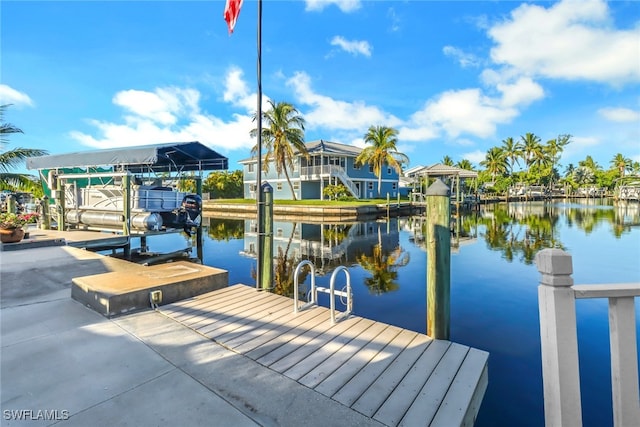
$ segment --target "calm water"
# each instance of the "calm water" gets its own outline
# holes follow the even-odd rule
[[[498,205],[483,207],[482,212],[461,217],[459,245],[451,252],[451,340],[490,352],[489,367],[489,384],[477,422],[479,426],[540,426],[544,425],[537,290],[539,275],[533,261],[536,252],[547,247],[561,247],[573,256],[575,284],[640,282],[640,208],[638,204],[614,207],[610,202],[589,201]],[[311,259],[321,272],[316,283],[328,286],[331,273],[337,265],[348,265],[353,286],[354,314],[420,332],[426,333],[426,253],[422,245],[422,223],[419,217],[379,222],[366,222],[343,225],[274,222],[276,254],[281,271],[278,292],[291,293],[290,272],[301,259]],[[607,306],[606,300],[580,300],[577,307],[584,426],[600,426],[612,425]],[[204,243],[204,264],[229,270],[229,283],[255,284],[252,271],[255,266],[255,224],[248,220],[222,220],[211,217]],[[170,251],[185,246],[185,237],[173,235],[149,240],[151,250]]]

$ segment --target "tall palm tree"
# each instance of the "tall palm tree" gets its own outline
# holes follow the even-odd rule
[[[40,188],[39,184],[28,175],[15,173],[11,173],[10,170],[22,164],[27,158],[49,154],[46,150],[22,148],[16,148],[14,149],[0,152],[0,185],[0,190],[21,191],[38,191]],[[10,134],[24,133],[21,129],[9,123],[4,123],[4,115],[5,111],[11,104],[0,105],[0,151],[4,149],[4,146],[8,143]]]
[[[552,177],[553,177],[556,164],[559,162],[561,155],[564,150],[564,147],[568,145],[571,141],[572,135],[568,134],[563,134],[554,139],[548,140],[544,149],[549,157],[551,165],[552,173]]]
[[[632,170],[632,160],[623,156],[621,153],[617,153],[610,162],[611,166],[619,171],[621,177],[625,177],[625,172]]]
[[[454,164],[453,160],[450,156],[446,155],[445,155],[442,160],[441,163],[444,165],[449,166],[453,166]]]
[[[458,161],[455,166],[461,169],[473,171],[473,166],[471,162],[467,159],[463,159],[459,161]]]
[[[386,164],[393,168],[399,173],[401,173],[401,167],[403,163],[408,163],[409,159],[405,154],[401,153],[397,150],[397,137],[398,131],[390,127],[377,125],[379,126],[370,126],[364,137],[364,141],[372,146],[365,147],[355,160],[357,164],[368,164],[372,166],[374,174],[378,177],[378,197],[381,197],[381,185],[382,167]]]
[[[503,144],[501,148],[504,154],[506,160],[508,161],[510,169],[509,173],[511,177],[513,174],[513,168],[515,163],[519,164],[519,159],[523,154],[521,145],[517,142],[510,136],[502,141]]]
[[[525,136],[521,136],[521,143],[522,155],[525,161],[527,168],[527,174],[529,171],[536,153],[542,150],[542,146],[540,144],[541,139],[533,133],[526,133]]]
[[[497,175],[504,174],[507,170],[507,161],[502,150],[498,147],[493,147],[489,149],[484,160],[480,162],[480,165],[484,167],[491,175],[494,183]]]
[[[301,154],[308,158],[308,153],[304,141],[305,120],[291,103],[269,101],[269,107],[263,114],[262,138],[266,148],[266,152],[263,167],[264,171],[268,172],[270,164],[273,160],[278,176],[284,174],[291,190],[293,200],[297,200],[287,169],[293,169],[296,157]],[[257,129],[253,129],[250,133],[253,138],[257,135]],[[257,144],[252,150],[252,154],[257,154],[258,150]],[[255,113],[253,119],[257,119]]]

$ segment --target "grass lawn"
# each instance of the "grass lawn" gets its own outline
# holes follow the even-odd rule
[[[320,206],[334,207],[339,206],[346,206],[350,207],[382,204],[386,204],[387,200],[385,199],[359,199],[361,200],[345,201],[313,200],[299,200],[295,201],[291,200],[275,200],[273,204],[277,205]],[[236,204],[254,204],[256,203],[255,199],[210,199],[213,201],[221,203]],[[397,199],[391,199],[391,203],[397,203]],[[401,200],[402,203],[408,200]]]

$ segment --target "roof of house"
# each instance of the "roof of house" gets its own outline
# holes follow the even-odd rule
[[[48,169],[105,166],[119,166],[134,173],[139,173],[151,170],[157,172],[166,172],[212,170],[222,170],[228,168],[228,159],[199,142],[170,143],[79,152],[64,154],[33,157],[27,159],[27,169]]]
[[[476,178],[479,172],[459,168],[454,166],[448,166],[440,163],[429,166],[416,166],[403,172],[405,176],[422,176],[426,175],[431,176],[458,176],[462,178]]]
[[[327,141],[321,139],[305,143],[307,150],[310,155],[318,154],[335,155],[343,155],[352,157],[356,157],[362,152],[361,148],[355,146],[339,143]],[[240,160],[239,163],[250,163],[256,160],[256,155],[252,157]]]

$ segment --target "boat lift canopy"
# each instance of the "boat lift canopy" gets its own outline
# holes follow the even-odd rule
[[[228,158],[207,147],[198,141],[192,142],[170,143],[111,149],[97,150],[27,158],[27,169],[85,168],[89,167],[110,166],[116,170],[137,173],[153,172],[157,173],[214,170],[228,170]]]

